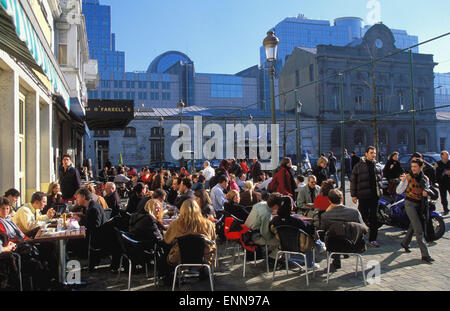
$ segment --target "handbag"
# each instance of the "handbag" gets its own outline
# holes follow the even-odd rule
[[[304,253],[312,250],[314,246],[315,242],[313,238],[309,235],[302,232],[300,232],[299,239],[299,250]]]

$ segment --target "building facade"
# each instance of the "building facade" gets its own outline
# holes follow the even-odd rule
[[[73,148],[71,139],[64,129],[78,127],[72,111],[76,105],[72,105],[72,97],[78,97],[72,91],[81,89],[71,82],[59,64],[61,60],[55,51],[61,48],[55,26],[64,18],[64,9],[57,0],[39,1],[8,0],[1,1],[0,10],[1,25],[0,30],[0,120],[3,130],[0,136],[0,159],[0,191],[5,191],[10,188],[17,188],[21,194],[19,205],[29,201],[32,193],[38,190],[46,191],[49,184],[57,178],[56,170],[57,166],[56,153],[64,153]],[[68,124],[61,124],[58,113],[68,120]],[[59,137],[53,133],[62,133]],[[84,81],[84,74],[80,80]]]
[[[306,18],[302,13],[295,17],[289,17],[285,19],[272,28],[280,41],[278,48],[277,60],[275,65],[276,79],[275,84],[278,85],[278,74],[286,63],[287,59],[296,47],[300,47],[315,48],[320,45],[345,46],[356,40],[361,40],[370,27],[366,24],[363,28],[363,19],[356,17],[343,17],[335,19],[333,25],[327,20],[316,20]],[[260,65],[264,73],[263,77],[262,86],[264,90],[264,99],[266,99],[266,105],[270,107],[268,100],[270,97],[270,83],[268,71],[269,64],[267,63],[264,46],[260,46]],[[403,49],[418,43],[418,37],[409,35],[403,30],[399,30],[391,29],[395,39],[395,44],[396,48]],[[419,53],[418,47],[414,47],[412,52]]]
[[[372,65],[370,61],[374,58],[385,56],[398,51],[395,45],[395,39],[389,28],[382,24],[377,24],[366,31],[363,38],[346,47],[319,45],[316,49],[306,48],[296,48],[280,73],[280,89],[290,90],[317,80],[321,82],[297,89],[297,97],[303,104],[303,112],[317,119],[317,126],[319,130],[319,148],[321,152],[332,151],[337,154],[341,154],[340,118],[340,84],[339,73],[343,73],[342,92],[345,127],[345,147],[362,155],[367,145],[374,145],[374,119],[376,119],[379,152],[385,155],[396,150],[402,153],[411,153],[413,149],[411,114],[406,112],[411,110],[409,54],[404,52],[389,57]],[[434,80],[433,71],[435,64],[431,55],[413,53],[413,75],[415,108],[421,112],[415,114],[416,139],[417,151],[427,152],[436,151],[436,116],[434,110],[426,110],[434,107]],[[286,110],[292,110],[295,106],[295,93],[291,92],[286,95]],[[375,110],[377,117],[373,118]]]

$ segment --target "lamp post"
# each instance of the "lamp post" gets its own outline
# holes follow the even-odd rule
[[[185,105],[181,98],[178,102],[177,107],[179,109],[180,119],[180,126],[182,123],[182,118],[183,112]],[[183,168],[183,154],[182,152],[182,157],[180,159],[180,170],[182,166]]]
[[[279,39],[275,36],[275,32],[271,30],[267,32],[267,37],[263,40],[263,44],[265,48],[266,52],[266,58],[268,62],[272,62],[269,70],[270,74],[271,101],[272,124],[276,124],[275,105],[274,85],[275,67],[274,67],[277,57],[277,48],[279,43]]]
[[[159,124],[160,142],[160,169],[162,170],[163,153],[162,136],[163,129],[162,125],[163,125],[164,118],[161,116],[159,119]]]
[[[299,116],[301,112],[302,108],[302,104],[300,100],[298,100],[297,90],[296,92],[295,90],[295,108],[296,128],[296,146],[297,160],[297,164],[298,168],[300,168],[301,158],[301,151],[300,132],[300,125]]]

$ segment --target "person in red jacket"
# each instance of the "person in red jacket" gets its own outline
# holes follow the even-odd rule
[[[246,176],[249,171],[248,165],[247,164],[245,160],[241,160],[240,165],[244,174],[245,174]]]
[[[290,196],[291,198],[295,198],[295,193],[296,185],[294,177],[294,173],[292,167],[292,162],[290,158],[283,158],[280,163],[280,167],[279,168],[268,187],[269,192],[277,192],[286,195]]]

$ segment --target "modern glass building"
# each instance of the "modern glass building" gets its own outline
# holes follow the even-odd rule
[[[435,78],[434,82],[435,86],[435,107],[450,105],[450,73],[435,73]],[[450,107],[445,107],[447,108],[443,108],[436,110],[439,111],[446,112],[450,112]]]
[[[193,61],[184,53],[177,51],[168,51],[156,57],[148,67],[147,71],[137,72],[125,72],[125,52],[115,51],[115,36],[111,31],[111,6],[100,5],[99,0],[83,0],[83,13],[85,14],[91,57],[98,60],[100,79],[99,87],[95,90],[90,92],[89,96],[93,99],[134,99],[136,108],[153,108],[158,107],[175,108],[181,98],[186,106],[219,107],[223,106],[240,108],[251,106],[256,106],[258,94],[257,79],[258,72],[248,71],[245,77],[239,75],[207,74],[196,73]]]
[[[295,47],[315,48],[319,45],[345,46],[361,39],[370,27],[368,25],[363,28],[363,19],[356,17],[346,17],[336,18],[332,26],[328,20],[320,20],[308,19],[302,13],[296,17],[288,17],[276,25],[273,29],[280,42],[278,49],[278,54],[276,64],[276,79],[278,74]],[[270,105],[270,89],[268,69],[269,64],[267,64],[264,46],[260,46],[260,62],[261,68],[265,71],[263,80],[264,96],[268,108]],[[402,49],[414,45],[418,43],[418,37],[409,35],[403,30],[399,30],[391,29],[395,39],[396,47]],[[419,52],[417,47],[413,49],[414,54]]]

